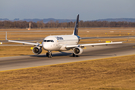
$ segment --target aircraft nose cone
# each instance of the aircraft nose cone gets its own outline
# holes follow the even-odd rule
[[[43,43],[43,48],[46,50],[51,50],[52,49],[52,45],[48,43]]]
[[[47,50],[49,49],[49,45],[47,43],[43,43],[43,47],[46,51]]]

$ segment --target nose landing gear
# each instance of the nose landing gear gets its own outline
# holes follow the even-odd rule
[[[52,58],[52,54],[51,51],[48,51],[46,54],[46,55],[48,58]]]

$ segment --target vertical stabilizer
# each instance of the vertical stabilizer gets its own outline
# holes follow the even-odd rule
[[[79,15],[78,13],[77,17],[74,30],[73,35],[78,35],[78,29],[79,19]]]

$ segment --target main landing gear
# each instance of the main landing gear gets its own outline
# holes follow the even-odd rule
[[[75,57],[79,57],[79,55],[75,55],[74,53],[70,56]]]
[[[50,51],[49,50],[46,54],[46,55],[48,58],[52,58],[52,52]],[[74,53],[70,55],[73,57],[79,57],[79,55],[75,55]]]
[[[46,54],[46,55],[48,58],[52,58],[52,54],[51,51],[48,51]]]

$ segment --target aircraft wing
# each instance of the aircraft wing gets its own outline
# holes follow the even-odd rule
[[[80,39],[98,39],[111,38],[124,38],[135,37],[135,36],[116,36],[112,37],[80,37]]]
[[[42,44],[38,43],[26,42],[22,41],[10,40],[7,39],[7,31],[5,37],[6,41],[15,43],[19,43],[31,45],[38,46],[42,46]]]
[[[42,44],[38,43],[26,42],[20,41],[8,40],[8,42],[20,43],[25,44],[37,46],[42,46]]]
[[[109,43],[96,43],[88,44],[84,44],[72,45],[66,45],[66,48],[70,48],[79,47],[91,46],[102,45],[115,44],[119,44],[123,42],[111,42]]]

